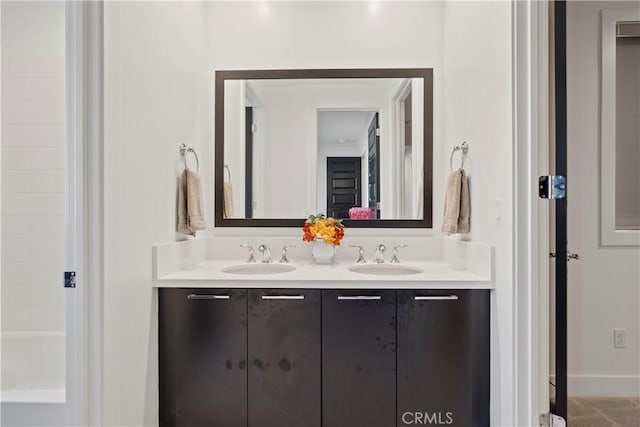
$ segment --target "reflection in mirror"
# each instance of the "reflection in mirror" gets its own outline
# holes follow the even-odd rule
[[[225,184],[224,219],[299,219],[321,212],[329,216],[360,221],[385,220],[424,220],[424,195],[425,77],[404,77],[400,78],[290,78],[224,79],[224,178]],[[428,178],[431,173],[428,163]]]

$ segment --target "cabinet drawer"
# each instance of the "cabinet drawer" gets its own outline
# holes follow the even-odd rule
[[[489,308],[483,306],[483,291],[455,290],[451,291],[398,291],[398,322],[397,326],[398,348],[397,396],[398,400],[397,422],[399,426],[415,424],[417,420],[431,424],[444,424],[456,426],[488,426],[489,389],[488,384],[488,334],[486,342],[479,341],[484,330],[482,310]]]
[[[161,289],[159,295],[159,310],[160,426],[204,426],[247,427],[246,403],[247,399],[247,310],[247,290],[203,289]]]
[[[250,290],[248,296],[248,352],[249,356],[248,387],[248,418],[250,427],[297,427],[303,424],[309,427],[321,427],[321,396],[320,305],[320,290],[288,290]]]
[[[335,291],[322,291],[322,391],[323,427],[384,427],[395,426],[396,406],[396,378],[395,374],[396,362],[396,291],[381,290]]]

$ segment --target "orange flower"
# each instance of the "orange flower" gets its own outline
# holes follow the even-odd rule
[[[303,241],[311,242],[318,238],[320,238],[327,243],[331,243],[339,246],[344,236],[344,226],[341,221],[334,218],[326,218],[323,213],[316,215],[311,215],[306,221],[303,227]]]

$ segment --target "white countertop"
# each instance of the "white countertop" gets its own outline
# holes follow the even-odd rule
[[[222,269],[227,267],[244,265],[240,262],[228,261],[205,261],[191,268],[172,272],[158,277],[154,282],[154,287],[163,288],[300,288],[349,289],[353,288],[372,289],[494,289],[494,284],[490,277],[485,277],[466,270],[457,269],[442,261],[408,261],[402,264],[393,264],[420,268],[425,271],[416,274],[392,276],[356,273],[349,270],[354,264],[340,263],[329,265],[319,265],[308,262],[287,264],[296,267],[293,271],[275,274],[251,275],[224,273]]]

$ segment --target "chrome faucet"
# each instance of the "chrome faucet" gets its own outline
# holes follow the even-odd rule
[[[247,261],[247,263],[255,263],[256,261],[254,255],[254,251],[255,253],[253,246],[245,244],[243,244],[239,246],[241,247],[248,248],[249,253],[249,257]]]
[[[287,253],[288,248],[297,246],[295,245],[284,245],[282,248],[281,254],[282,254],[280,259],[279,262],[282,263],[289,263],[290,261],[288,260]]]
[[[393,247],[393,256],[390,262],[391,263],[400,263],[398,256],[399,251],[398,250],[399,248],[403,248],[407,246],[406,244],[400,244],[402,245],[397,245]]]
[[[384,263],[384,252],[386,251],[386,247],[382,244],[381,244],[377,246],[374,261],[379,264]]]
[[[273,262],[270,250],[269,249],[265,244],[263,244],[258,247],[259,252],[261,252],[263,256],[262,263],[271,263]]]
[[[354,244],[348,246],[355,248],[358,248],[358,255],[359,255],[357,260],[356,263],[366,263],[366,261],[364,257],[365,252],[363,247],[360,245],[352,245]]]

